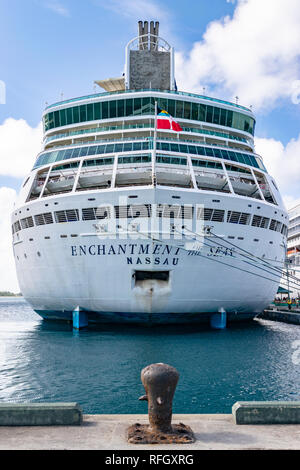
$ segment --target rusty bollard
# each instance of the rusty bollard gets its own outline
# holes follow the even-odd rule
[[[188,443],[194,442],[194,437],[192,429],[182,423],[172,426],[172,402],[179,376],[178,371],[173,367],[169,365],[161,363],[146,366],[141,372],[141,379],[147,394],[139,398],[148,401],[148,405],[149,425],[143,425],[136,423],[128,429],[128,443],[139,443],[149,444]]]

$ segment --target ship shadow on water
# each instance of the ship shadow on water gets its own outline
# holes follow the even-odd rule
[[[225,329],[214,329],[207,323],[179,324],[154,324],[156,325],[145,324],[141,325],[133,323],[128,323],[124,324],[118,323],[91,323],[86,327],[79,330],[73,328],[71,321],[48,320],[44,319],[34,326],[36,331],[49,332],[70,332],[74,335],[81,335],[103,333],[110,333],[118,335],[130,335],[145,336],[160,335],[164,336],[175,335],[182,336],[203,333],[208,333],[225,334],[230,331],[235,332],[246,332],[253,329],[264,328],[266,326],[255,319],[246,321],[237,321],[229,323]]]

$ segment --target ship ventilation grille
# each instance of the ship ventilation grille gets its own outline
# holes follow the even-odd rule
[[[108,218],[112,217],[111,216],[110,206],[101,206],[100,207],[94,208],[86,208],[82,209],[82,220],[100,220]]]
[[[157,212],[157,217],[162,218],[173,218],[192,219],[193,217],[193,206],[185,205],[187,206],[174,205],[158,204],[157,207],[156,214]]]
[[[69,210],[57,211],[54,213],[56,222],[60,223],[67,222],[78,221],[79,219],[79,213],[78,209],[71,209]]]
[[[263,228],[267,228],[269,223],[270,218],[263,217],[258,215],[254,215],[253,218],[252,222],[252,226],[257,227]]]
[[[151,206],[150,204],[147,204],[143,205],[115,206],[115,214],[116,218],[128,218],[147,217],[147,218],[151,217]]]
[[[271,230],[280,232],[282,227],[282,223],[278,221],[277,221],[274,219],[272,219],[270,225],[269,229]]]
[[[40,214],[34,216],[35,222],[37,226],[42,225],[48,224],[52,224],[53,222],[53,220],[52,213],[50,212],[46,213]]]
[[[205,208],[201,207],[202,208],[198,208],[197,215],[197,219],[200,220],[211,221],[220,222],[224,222],[224,218],[225,212],[224,210]]]
[[[233,211],[228,211],[227,218],[227,222],[232,223],[245,225],[249,224],[250,220],[250,214]]]
[[[33,218],[31,216],[20,220],[21,224],[22,229],[24,229],[29,228],[34,226]]]

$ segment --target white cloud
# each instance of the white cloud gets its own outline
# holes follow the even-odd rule
[[[277,99],[291,97],[293,84],[300,76],[300,15],[299,0],[238,0],[232,17],[228,16],[209,24],[201,41],[195,43],[189,54],[177,53],[176,58],[176,76],[179,89],[201,93],[203,85],[216,95],[230,99],[239,96],[241,103],[247,105],[253,104],[257,109],[273,106]]]
[[[16,201],[16,191],[10,188],[2,187],[0,189],[0,258],[1,262],[0,267],[0,291],[7,291],[19,292],[19,287],[17,279],[13,254],[12,246],[11,223],[10,217],[13,210],[15,199]]]
[[[45,7],[62,16],[69,17],[70,15],[70,13],[68,9],[58,1],[50,1],[52,2],[47,2],[45,5]]]
[[[42,144],[42,122],[36,128],[32,128],[26,121],[22,119],[16,120],[8,117],[0,127],[0,175],[10,176],[22,178],[31,170],[37,155],[41,150]]]
[[[255,138],[255,151],[262,156],[268,171],[275,179],[279,187],[285,203],[288,208],[296,204],[299,198],[300,178],[300,133],[297,139],[291,139],[289,143],[285,146],[281,142],[274,139],[259,138]]]

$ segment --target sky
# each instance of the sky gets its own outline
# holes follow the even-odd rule
[[[175,47],[175,73],[178,90],[203,94],[203,88],[208,96],[235,101],[238,96],[239,104],[252,107],[256,117],[255,149],[263,158],[268,171],[277,181],[287,208],[292,207],[300,201],[300,0],[59,0],[0,0],[0,243],[0,290],[19,291],[12,252],[10,214],[23,179],[30,171],[42,144],[41,115],[46,105],[60,100],[93,93],[95,89],[94,80],[120,76],[124,69],[125,47],[128,41],[137,36],[137,21],[144,20],[160,21],[160,35]]]

